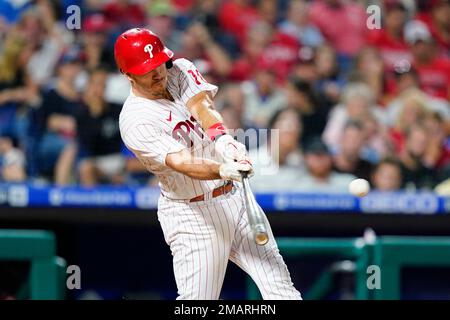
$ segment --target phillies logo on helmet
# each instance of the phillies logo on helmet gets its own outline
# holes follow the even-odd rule
[[[151,59],[152,57],[153,59],[153,46],[151,44],[147,44],[144,48],[144,52],[150,53],[149,54]]]

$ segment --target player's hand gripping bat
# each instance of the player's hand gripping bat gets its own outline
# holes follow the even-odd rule
[[[258,205],[249,184],[248,172],[241,171],[244,191],[244,195],[249,222],[254,236],[255,243],[259,245],[264,245],[268,242],[269,238],[263,214]]]

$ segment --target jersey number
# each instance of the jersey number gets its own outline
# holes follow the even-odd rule
[[[204,82],[206,82],[204,78],[202,76],[196,68],[194,73],[194,70],[188,70],[188,73],[191,74],[191,75],[194,79],[196,84],[199,85],[202,83],[200,82],[199,78]]]

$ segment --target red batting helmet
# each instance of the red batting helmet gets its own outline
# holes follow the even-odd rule
[[[121,72],[137,75],[142,75],[156,68],[169,60],[173,57],[173,52],[164,46],[159,37],[147,29],[139,28],[133,28],[122,33],[117,39],[115,43],[114,52],[116,62]]]

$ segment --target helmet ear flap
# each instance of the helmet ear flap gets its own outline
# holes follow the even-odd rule
[[[169,69],[173,67],[173,63],[172,59],[170,59],[164,64],[166,64],[166,68]]]

